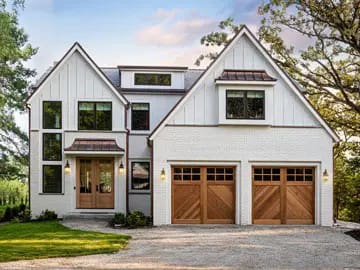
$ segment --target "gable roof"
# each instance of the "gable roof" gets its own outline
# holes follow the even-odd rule
[[[278,65],[267,51],[257,39],[251,32],[246,25],[243,25],[239,31],[221,51],[215,59],[211,63],[201,75],[193,84],[189,90],[174,106],[151,133],[148,138],[150,141],[154,139],[158,133],[166,124],[170,117],[174,115],[182,104],[188,99],[190,95],[203,80],[205,78],[205,74],[209,73],[213,68],[217,62],[218,62],[223,58],[227,51],[231,49],[239,38],[244,35],[248,38],[251,42],[262,54],[270,64],[280,75],[284,80],[287,85],[291,88],[298,97],[309,110],[312,114],[320,123],[334,141],[336,142],[340,141],[338,136],[330,127],[305,96],[301,93],[302,91],[290,76]]]
[[[94,70],[97,74],[104,82],[114,93],[121,101],[125,106],[129,103],[127,99],[118,91],[116,87],[112,82],[97,65],[78,42],[75,42],[69,49],[61,59],[44,75],[40,78],[35,87],[32,87],[33,91],[30,95],[26,101],[26,104],[30,103],[32,99],[39,91],[41,87],[47,80],[51,78],[54,73],[61,68],[66,61],[72,56],[74,52],[78,52],[85,60]]]

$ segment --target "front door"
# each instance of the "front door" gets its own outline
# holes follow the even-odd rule
[[[77,208],[84,209],[114,209],[114,158],[77,158],[77,183],[76,187],[77,193]]]

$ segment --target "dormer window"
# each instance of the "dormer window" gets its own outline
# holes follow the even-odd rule
[[[171,74],[151,73],[135,73],[134,82],[135,85],[152,86],[171,86]]]
[[[265,91],[257,91],[235,90],[226,90],[226,119],[261,119],[261,120],[265,119]]]

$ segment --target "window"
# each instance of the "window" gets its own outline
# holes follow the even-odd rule
[[[226,119],[265,119],[265,95],[264,91],[252,91],[230,90],[226,90]]]
[[[253,177],[255,181],[280,181],[280,168],[264,168],[256,167],[254,168],[253,169]]]
[[[150,188],[150,163],[148,162],[132,162],[131,169],[132,185],[132,189],[135,190],[149,190]]]
[[[314,169],[312,168],[288,168],[287,171],[287,181],[309,181],[309,182],[313,181],[314,175]]]
[[[79,130],[112,130],[112,102],[79,102],[78,107],[78,119],[79,121],[78,126]]]
[[[234,179],[234,170],[233,168],[223,167],[209,167],[206,172],[207,174],[207,181],[233,181]]]
[[[174,167],[173,176],[175,181],[200,181],[201,174],[200,169],[199,167]]]
[[[131,109],[132,110],[131,114],[132,124],[131,122],[132,128],[131,126],[132,130],[149,130],[149,111],[150,107],[149,103],[133,103]]]
[[[62,165],[43,165],[43,193],[61,193],[62,191]]]
[[[162,74],[142,73],[135,73],[135,80],[134,84],[137,85],[150,85],[167,86],[171,86],[171,74]]]
[[[62,134],[60,133],[43,133],[43,160],[46,161],[61,161],[62,159]]]
[[[61,101],[44,101],[43,104],[43,128],[46,129],[61,129],[62,127],[62,106]]]

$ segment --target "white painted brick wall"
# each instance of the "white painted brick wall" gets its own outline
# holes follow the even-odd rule
[[[237,215],[241,217],[237,222],[243,224],[251,224],[251,207],[252,203],[251,182],[251,161],[273,163],[290,166],[298,163],[317,166],[316,193],[316,224],[327,226],[332,226],[332,202],[333,198],[332,191],[332,140],[323,128],[278,128],[250,126],[234,127],[182,127],[166,126],[154,140],[154,225],[171,224],[171,163],[175,161],[188,162],[237,162],[240,169],[240,174],[237,180],[240,197],[236,206]],[[325,168],[329,171],[329,181],[324,183],[320,176]],[[166,180],[160,180],[160,172],[163,167],[166,172]]]

